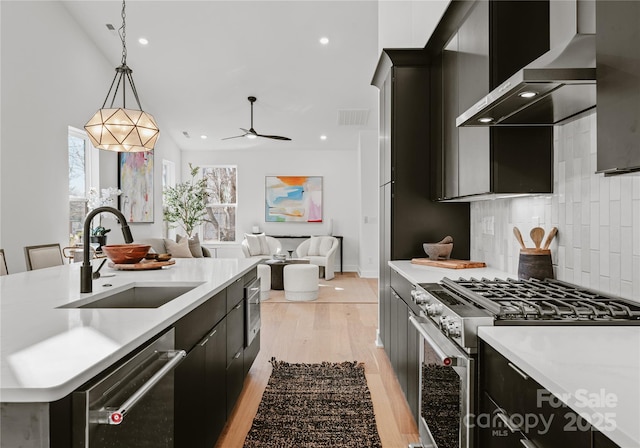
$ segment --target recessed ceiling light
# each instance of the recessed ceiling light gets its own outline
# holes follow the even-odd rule
[[[327,140],[327,136],[325,135],[321,135],[320,138],[322,140]]]
[[[204,140],[207,139],[207,135],[201,135],[200,138]]]
[[[519,96],[525,98],[531,98],[536,96],[537,94],[537,92],[530,91],[520,92]]]
[[[322,45],[326,45],[330,42],[329,41],[328,37],[321,37],[319,40],[319,41]]]
[[[148,39],[147,39],[143,37],[142,37],[138,39],[138,42],[142,45],[147,45],[149,43]]]
[[[478,121],[482,123],[489,123],[493,121],[493,118],[489,117],[483,117],[485,118],[480,118]]]

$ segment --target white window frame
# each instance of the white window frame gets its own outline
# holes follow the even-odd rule
[[[235,222],[234,231],[235,239],[232,241],[206,240],[204,239],[205,235],[204,230],[206,223],[201,224],[199,230],[203,239],[203,243],[220,245],[231,244],[237,244],[238,240],[238,205],[239,201],[238,172],[238,166],[233,164],[215,164],[209,165],[201,166],[201,176],[204,177],[206,169],[217,168],[234,168],[236,175],[235,183],[236,185],[236,203],[220,204],[213,204],[207,203],[206,207],[231,207],[235,208]]]
[[[169,160],[163,159],[162,162],[162,188],[163,192],[162,199],[163,205],[162,203],[163,209],[165,206],[165,199],[164,190],[169,187],[176,187],[176,166],[174,162]],[[167,221],[163,221],[163,233],[165,238],[170,238],[174,239],[176,236],[176,228],[169,228],[169,224]]]
[[[85,159],[84,163],[85,173],[85,188],[84,197],[74,197],[74,199],[87,201],[89,197],[89,192],[91,188],[95,188],[100,193],[99,176],[99,150],[94,147],[85,131],[68,125],[68,137],[71,136],[85,141]],[[67,222],[70,223],[71,219],[70,215],[67,213]],[[69,156],[69,148],[67,145],[67,163]],[[73,198],[69,197],[69,201]]]

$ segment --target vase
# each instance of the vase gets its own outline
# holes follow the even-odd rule
[[[96,252],[101,252],[102,250],[102,246],[106,244],[107,240],[107,236],[106,235],[103,235],[99,236],[91,236],[90,238],[90,242],[96,244],[98,244],[98,247],[96,247]]]

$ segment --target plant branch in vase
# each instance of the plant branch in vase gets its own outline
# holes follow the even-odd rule
[[[207,189],[207,183],[205,178],[197,178],[199,167],[194,167],[189,163],[191,180],[177,184],[175,187],[166,187],[163,192],[164,198],[164,208],[163,212],[164,220],[168,222],[171,228],[182,227],[186,233],[188,238],[192,238],[193,231],[196,227],[205,222],[211,222],[207,217],[206,205],[208,196]]]

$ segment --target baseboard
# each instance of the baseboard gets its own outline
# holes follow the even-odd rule
[[[358,273],[361,278],[378,278],[378,271],[376,270],[362,270],[358,269]]]

